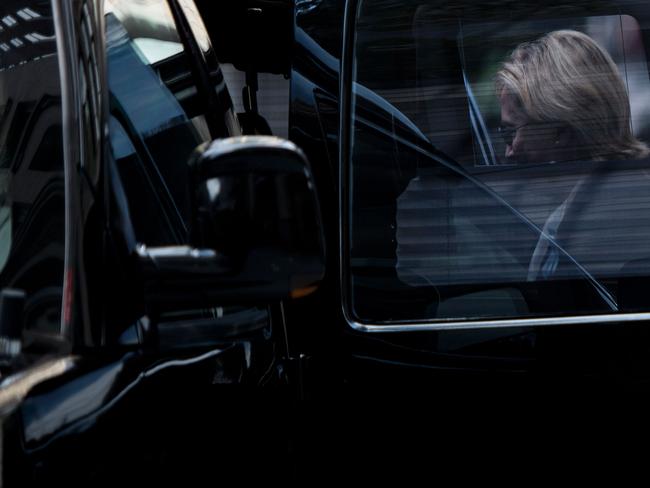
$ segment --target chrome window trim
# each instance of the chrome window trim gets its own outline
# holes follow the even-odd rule
[[[581,325],[596,325],[650,321],[650,312],[590,315],[572,315],[537,318],[479,319],[447,319],[400,322],[384,324],[374,323],[365,323],[354,318],[351,311],[351,294],[348,270],[349,253],[346,244],[349,240],[349,217],[348,212],[351,190],[348,186],[347,172],[350,162],[352,118],[352,90],[353,82],[355,25],[359,8],[362,0],[346,0],[344,10],[344,24],[341,57],[339,68],[339,169],[338,173],[339,235],[339,273],[342,314],[348,326],[355,331],[363,333],[394,333],[436,331],[493,329],[500,328]]]
[[[345,316],[349,326],[356,331],[367,333],[386,333],[461,330],[472,330],[504,328],[573,325],[594,325],[650,321],[650,312],[638,313],[592,315],[557,317],[509,319],[475,320],[470,319],[464,320],[454,320],[431,322],[409,322],[402,325],[396,323],[387,325],[375,324],[367,324],[356,321],[347,314],[347,310],[344,310]]]
[[[340,300],[343,316],[348,326],[363,332],[367,331],[362,324],[355,322],[350,316],[348,312],[351,308],[348,301],[351,296],[348,284],[348,278],[347,274],[349,254],[345,244],[349,241],[348,217],[344,211],[348,209],[349,195],[348,191],[344,191],[347,187],[346,171],[349,163],[351,131],[350,123],[352,116],[352,110],[350,106],[352,95],[352,80],[354,37],[355,30],[354,26],[359,2],[358,0],[346,0],[344,5],[343,32],[339,70],[339,126],[338,141],[339,145],[338,164],[338,225],[339,247],[338,255]]]

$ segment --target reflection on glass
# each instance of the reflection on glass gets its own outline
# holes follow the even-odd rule
[[[129,140],[136,148],[141,144],[139,152],[132,151],[137,161],[120,164],[121,172],[135,172],[132,176],[142,183],[133,188],[133,202],[138,192],[151,187],[164,206],[168,220],[164,227],[145,234],[157,236],[154,241],[148,241],[149,246],[184,242],[190,212],[189,207],[187,163],[193,150],[203,141],[180,102],[159,77],[158,73],[141,58],[128,32],[115,16],[108,14],[107,20],[108,75],[114,115],[113,126],[121,129],[111,132],[115,152],[121,140]],[[132,209],[135,215],[142,214],[144,208],[138,206]],[[179,76],[185,74],[184,67],[181,63]]]
[[[106,43],[111,115],[109,125],[110,140],[115,166],[128,206],[128,218],[134,240],[152,246],[187,244],[189,222],[191,214],[191,197],[188,162],[197,146],[212,139],[205,117],[209,109],[198,89],[189,54],[185,51],[166,0],[106,0]],[[220,307],[207,310],[188,310],[160,317],[161,341],[170,341],[177,347],[213,343],[222,331],[219,325],[235,322],[248,325],[254,330],[268,323],[268,310],[236,307]],[[232,116],[230,99],[214,55],[210,50],[209,38],[192,1],[184,0],[180,3],[198,44],[204,51],[203,58],[225,113],[210,113],[213,118]],[[211,187],[210,191],[217,192],[221,189]]]
[[[12,229],[11,228],[11,216],[10,207],[6,206],[2,206],[0,209],[0,269],[4,268],[7,262],[9,255],[12,241],[11,236]]]
[[[626,1],[592,10],[587,1],[573,4],[571,13],[526,2],[504,8],[474,4],[441,6],[422,1],[365,0],[361,3],[356,22],[353,130],[350,174],[352,193],[350,223],[353,309],[361,320],[386,320],[530,316],[643,310],[649,304],[634,291],[630,281],[650,277],[650,134],[650,80],[646,58],[647,33],[641,28],[650,12]]]
[[[211,49],[210,39],[206,28],[195,4],[193,0],[179,0],[179,4],[183,10],[191,29],[200,48],[204,53]]]
[[[149,64],[153,64],[177,54],[183,51],[183,47],[176,31],[172,15],[166,2],[158,0],[140,0],[136,1],[106,0],[105,13],[114,15],[129,33],[133,41]]]
[[[60,77],[51,8],[49,2],[33,1],[21,2],[22,9],[17,11],[16,2],[0,2],[0,17],[5,28],[0,31],[0,289],[14,288],[25,291],[24,328],[54,335],[60,331],[65,242],[65,199]]]

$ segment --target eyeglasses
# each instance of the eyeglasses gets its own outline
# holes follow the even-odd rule
[[[512,145],[514,139],[518,130],[529,125],[528,123],[517,126],[498,126],[497,130],[500,136],[503,140],[506,145]]]

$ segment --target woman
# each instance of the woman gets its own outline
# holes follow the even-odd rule
[[[551,162],[563,162],[564,179],[570,183],[553,210],[547,218],[530,262],[528,280],[536,280],[564,276],[559,245],[589,271],[599,274],[617,275],[623,265],[631,260],[630,249],[635,249],[645,256],[645,246],[640,246],[639,239],[626,239],[631,236],[647,235],[647,218],[635,219],[643,228],[632,228],[631,219],[643,206],[650,187],[644,165],[629,161],[645,159],[650,153],[648,146],[632,135],[630,105],[626,87],[611,56],[588,36],[576,31],[562,30],[549,33],[534,41],[518,45],[496,76],[496,90],[501,106],[502,135],[506,144],[506,156],[509,161],[520,164]],[[546,182],[548,192],[557,192],[552,178]]]

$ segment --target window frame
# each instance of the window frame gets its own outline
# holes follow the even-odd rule
[[[409,332],[492,329],[527,327],[586,325],[636,323],[650,320],[650,312],[618,313],[554,316],[537,318],[471,319],[453,319],[407,320],[390,322],[385,324],[368,321],[355,317],[352,306],[351,261],[350,237],[351,233],[350,221],[352,194],[350,176],[352,153],[353,107],[354,103],[353,84],[355,76],[355,58],[356,24],[362,0],[346,0],[344,9],[342,43],[339,82],[339,173],[338,177],[339,209],[339,272],[342,314],[348,326],[357,332],[368,333],[386,333]]]

